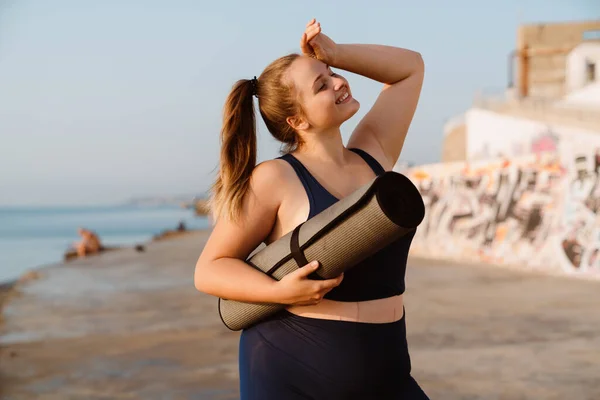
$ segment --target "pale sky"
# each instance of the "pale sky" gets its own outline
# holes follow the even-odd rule
[[[322,23],[323,31],[338,43],[376,43],[409,48],[421,52],[427,66],[421,100],[400,159],[418,163],[430,163],[440,160],[443,121],[468,109],[477,90],[500,94],[507,85],[507,58],[516,41],[518,23],[600,19],[600,3],[596,0],[516,0],[494,1],[459,0],[385,1],[220,1],[204,6],[201,1],[67,0],[0,0],[0,206],[105,204],[119,202],[134,196],[203,193],[212,181],[218,158],[221,112],[225,98],[236,79],[258,76],[264,67],[274,59],[291,52],[299,52],[298,43],[306,22],[314,16]],[[345,72],[355,96],[361,103],[361,111],[341,128],[345,139],[376,98],[380,84]],[[259,161],[277,157],[279,147],[261,123],[259,127]]]

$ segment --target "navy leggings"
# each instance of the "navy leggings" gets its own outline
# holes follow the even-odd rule
[[[336,321],[302,317],[283,311],[272,318],[242,332],[239,351],[239,365],[241,400],[297,400],[301,399],[324,400],[401,400],[429,400],[410,374],[411,366],[407,347],[405,318],[392,323],[377,324]]]

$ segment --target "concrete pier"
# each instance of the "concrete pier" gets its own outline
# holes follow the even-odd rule
[[[40,270],[39,278],[17,285],[4,308],[4,321],[0,333],[0,400],[57,399],[187,399],[226,400],[239,398],[237,365],[238,333],[227,330],[218,317],[216,299],[197,292],[193,286],[193,269],[209,232],[195,232],[177,238],[151,243],[143,253],[125,249]],[[408,332],[414,376],[432,399],[456,400],[527,399],[600,399],[600,283],[521,272],[487,265],[465,265],[411,258],[407,274],[406,310]]]

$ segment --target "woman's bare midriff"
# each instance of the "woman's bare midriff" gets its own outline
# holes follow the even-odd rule
[[[403,300],[403,295],[399,295],[386,298],[366,301],[354,302],[348,302],[336,301],[325,299],[315,305],[307,306],[291,306],[287,307],[288,311],[296,315],[304,317],[321,319],[369,323],[388,323],[397,321],[402,318],[404,313]]]

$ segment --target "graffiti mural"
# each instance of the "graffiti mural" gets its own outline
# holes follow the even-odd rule
[[[595,270],[600,271],[600,261],[598,257],[600,250],[600,148],[593,154],[578,153],[573,160],[573,171],[566,183],[564,215],[564,223],[565,231],[561,243],[566,257],[572,267],[581,270]]]
[[[445,258],[468,259],[493,263],[522,265],[530,268],[555,270],[570,273],[600,276],[600,150],[593,154],[579,153],[568,163],[556,152],[542,152],[514,159],[431,165],[409,169],[405,172],[420,190],[426,205],[426,216],[416,235],[413,248],[415,253],[430,254]]]

